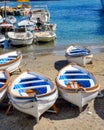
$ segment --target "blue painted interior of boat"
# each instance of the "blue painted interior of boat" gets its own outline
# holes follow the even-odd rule
[[[33,88],[34,91],[35,89],[36,94],[43,94],[47,93],[47,87],[41,87],[37,88]],[[22,88],[24,88],[24,85],[18,85],[15,87],[19,86],[17,87],[21,89],[18,90],[20,94],[25,92],[27,90]],[[26,87],[26,86],[25,85],[25,87]]]
[[[71,53],[88,53],[88,51],[84,49],[83,50],[79,49],[73,49],[73,50],[69,52]]]
[[[16,85],[12,88],[15,89],[19,89],[23,88],[23,85],[19,84]]]
[[[76,74],[80,73],[84,73],[78,70],[73,71],[75,70],[72,71],[67,71],[63,74],[67,74],[71,73],[69,74],[74,73],[78,73]]]
[[[33,83],[23,84],[22,84],[24,87],[35,86],[48,85],[48,83],[46,82],[31,82]]]
[[[77,79],[90,79],[90,76],[88,75],[79,75],[75,74],[77,75],[61,75],[59,79],[59,80],[68,79],[74,79],[72,80]]]
[[[0,64],[3,64],[9,62],[11,60],[17,59],[15,58],[18,56],[9,56],[5,58],[0,58]]]
[[[91,87],[89,86],[91,85],[89,79],[91,79],[89,75],[85,74],[87,75],[83,75],[83,72],[82,72],[78,70],[69,71],[71,70],[67,71],[63,74],[65,75],[61,75],[59,78],[59,80],[66,80],[64,82],[66,86],[71,80],[78,82],[81,86],[83,86],[85,88]],[[74,75],[66,75],[68,74],[76,74]],[[79,78],[80,80],[78,80]],[[82,78],[83,80],[81,80]],[[86,80],[84,80],[85,78]],[[79,75],[80,74],[82,75]],[[76,81],[76,79],[77,79],[77,80]],[[89,80],[87,80],[87,79],[88,79]]]
[[[86,49],[74,49],[70,51],[69,55],[74,56],[78,56],[79,54],[79,56],[83,55],[87,55],[90,54],[90,51]]]
[[[77,51],[75,52],[70,52],[71,55],[78,54],[89,54],[87,52],[83,51]]]
[[[76,82],[82,86],[82,87],[87,88],[91,87],[90,81],[88,80],[84,81],[78,81]]]
[[[6,63],[10,61],[10,59],[5,59],[7,58],[3,59],[0,59],[0,64],[2,64]]]
[[[48,85],[48,83],[43,81],[44,82],[35,82],[24,84],[19,84],[15,85],[13,89],[20,89],[19,92],[23,92],[26,90],[23,90],[23,88],[30,87],[34,86],[34,88],[31,88],[37,92],[37,94],[42,94],[47,93],[47,87],[45,86],[40,87],[42,86],[40,85]],[[20,80],[23,81],[27,81],[27,79],[22,79],[24,80]],[[35,86],[40,86],[37,88],[35,88]],[[30,78],[32,80],[35,78]],[[29,79],[29,81],[30,81],[30,80]]]
[[[33,90],[37,93],[35,94],[43,94],[47,93],[47,87],[43,87],[41,88],[36,88],[31,90]],[[20,89],[18,90],[20,94],[24,93],[26,90],[22,89]]]
[[[1,78],[0,77],[0,82],[6,82],[7,79]]]
[[[34,78],[29,78],[21,79],[20,83],[21,82],[32,81],[41,80],[41,79],[37,77],[32,77]]]
[[[47,93],[47,88],[45,87],[41,88],[37,88],[34,90],[38,93],[36,94],[43,94]]]
[[[13,89],[17,89],[22,88],[30,87],[34,86],[34,89],[36,85],[37,86],[41,87],[41,85],[48,85],[48,83],[46,82],[35,82],[33,83],[21,84],[19,84],[15,85]]]

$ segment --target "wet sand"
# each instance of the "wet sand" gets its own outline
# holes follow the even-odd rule
[[[80,114],[78,107],[75,106],[70,103],[67,102],[61,98],[58,99],[56,103],[57,109],[58,107],[59,112],[58,114],[46,112],[40,117],[40,121],[37,125],[36,122],[35,118],[23,113],[19,111],[12,107],[8,115],[7,116],[6,112],[8,105],[7,99],[3,101],[0,105],[0,130],[104,130],[104,97],[101,98],[96,98],[83,108],[83,110]],[[59,55],[53,54],[40,56],[32,53],[27,54],[29,55],[24,55],[23,58],[21,65],[21,70],[23,71],[27,69],[29,69],[41,74],[43,74],[48,77],[55,83],[55,79],[57,75],[59,70],[63,67],[68,64],[65,57],[63,55]],[[104,53],[97,53],[99,54],[94,54],[93,63],[94,64],[89,64],[85,67],[89,72],[93,73],[99,83],[100,83],[101,89],[100,89],[103,95],[104,93]],[[11,81],[21,72],[17,71],[16,70],[11,77]]]

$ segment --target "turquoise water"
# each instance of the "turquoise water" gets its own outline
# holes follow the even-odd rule
[[[103,47],[104,45],[104,12],[102,9],[101,3],[100,0],[92,0],[94,1],[88,0],[59,0],[55,1],[51,0],[53,1],[38,1],[30,2],[33,8],[36,5],[47,5],[51,15],[51,23],[55,23],[57,24],[57,28],[56,32],[57,38],[55,42],[53,44],[52,42],[47,44],[35,45],[34,44],[29,47],[23,47],[18,49],[21,49],[23,51],[33,51],[37,52],[46,50],[50,52],[50,50],[54,51],[59,50],[63,50],[69,45],[75,43],[75,44],[79,44],[87,46],[91,46],[96,47],[96,46]],[[7,2],[7,5],[14,6],[18,5],[20,3],[14,2]],[[11,48],[6,47],[5,49],[17,49],[13,47]],[[20,18],[19,16],[18,21]]]

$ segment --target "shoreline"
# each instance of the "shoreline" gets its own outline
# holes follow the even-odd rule
[[[64,47],[66,46],[60,46],[62,45],[58,46],[54,44],[56,43],[52,43],[52,42],[50,43],[45,43],[47,44],[41,43],[37,44],[33,43],[32,45],[20,47],[12,46],[11,45],[9,46],[1,47],[0,49],[0,53],[4,53],[9,51],[18,50],[19,50],[25,55],[29,53],[35,53],[35,55],[39,55],[52,54],[60,55],[64,55],[66,48],[71,45],[84,46],[86,48],[90,49],[93,54],[103,53],[104,51],[104,45],[91,45],[91,46],[84,44],[86,45],[76,44],[78,43],[72,44],[74,43],[67,45],[69,46]]]
[[[26,55],[32,53],[37,56],[40,55],[38,56],[47,55],[51,55],[49,54],[54,55],[61,56],[59,55],[64,56],[65,55],[65,51],[68,46],[65,48],[60,48],[58,49],[54,47],[44,48],[38,48],[40,47],[39,45],[36,49],[35,51],[35,47],[33,51],[33,48],[31,51],[31,49],[27,51],[24,52],[23,50],[23,54]],[[90,50],[93,54],[97,54],[104,53],[104,46],[83,46],[86,48],[90,49]],[[81,45],[79,44],[74,44],[77,45]],[[22,51],[21,48],[20,51]],[[44,44],[43,45],[44,47]]]
[[[92,129],[99,130],[103,130],[104,124],[104,97],[102,98],[97,98],[92,101],[87,106],[86,105],[81,113],[79,113],[79,108],[69,103],[64,100],[59,98],[56,103],[57,108],[59,109],[59,113],[58,114],[46,112],[42,115],[38,124],[36,124],[36,121],[34,117],[30,117],[30,116],[15,109],[12,109],[8,115],[5,114],[6,111],[8,106],[6,103],[5,106],[2,102],[1,106],[0,111],[0,118],[1,122],[0,125],[0,129],[5,130],[9,129],[14,130],[23,130],[72,130],[94,130]],[[23,59],[21,65],[21,70],[24,71],[27,69],[29,69],[40,74],[45,75],[45,76],[50,78],[53,82],[55,85],[55,79],[57,75],[59,70],[63,67],[68,64],[65,57],[62,55],[51,54],[47,55],[36,55],[32,53],[31,54],[23,55]],[[93,63],[94,64],[90,64],[86,65],[85,69],[94,74],[95,77],[100,84],[101,88],[100,90],[104,95],[104,65],[103,67],[104,61],[104,53],[100,53],[98,54],[94,54]],[[11,77],[11,81],[12,80],[21,73],[17,71],[16,70]]]

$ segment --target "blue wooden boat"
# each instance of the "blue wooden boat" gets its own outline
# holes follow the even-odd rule
[[[93,57],[93,55],[90,50],[82,46],[74,45],[70,45],[65,51],[65,55],[67,60],[70,62],[74,62],[82,66],[84,66],[89,63],[92,63]]]
[[[66,66],[60,70],[56,79],[56,81],[58,88],[60,92],[60,93],[64,99],[74,104],[80,108],[81,111],[83,107],[83,106],[87,104],[97,96],[100,88],[100,86],[97,82],[95,77],[85,69],[79,66],[74,64],[74,65],[69,64],[69,65]]]
[[[19,51],[10,51],[12,52],[8,52],[0,55],[0,69],[4,69],[9,71],[11,73],[17,70],[18,69],[22,59],[22,53]]]
[[[37,123],[39,121],[39,117],[46,111],[51,107],[53,106],[58,96],[58,92],[56,87],[49,78],[46,77],[42,75],[27,70],[21,74],[14,80],[9,88],[9,96],[10,100],[15,108],[22,112],[26,113],[33,116],[37,119]]]

